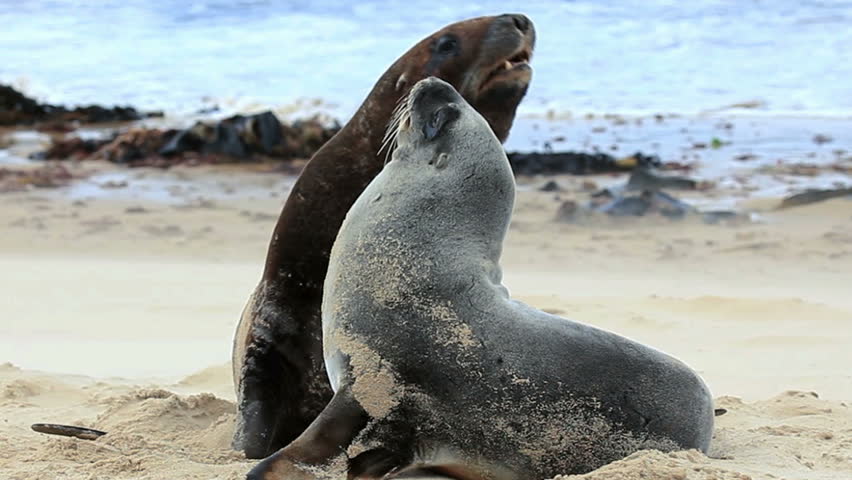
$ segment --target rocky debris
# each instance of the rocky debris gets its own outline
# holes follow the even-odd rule
[[[271,111],[251,115],[236,115],[214,123],[198,122],[191,127],[183,130],[148,128],[135,128],[119,133],[107,140],[83,140],[77,137],[56,139],[49,149],[34,158],[65,160],[70,159],[100,159],[133,167],[143,166],[166,167],[178,164],[253,162],[268,160],[288,160],[309,158],[340,129],[338,123],[328,128],[317,118],[298,121],[288,125],[282,124]]]
[[[833,138],[830,136],[822,134],[816,134],[813,138],[812,140],[815,144],[820,145],[832,142]]]
[[[119,134],[107,141],[94,152],[83,159],[92,158],[105,160],[114,163],[132,166],[167,166],[159,152],[166,141],[176,135],[177,130],[169,130],[140,128],[141,129],[132,129]]]
[[[134,107],[124,106],[103,107],[97,105],[93,105],[70,108],[60,105],[42,104],[7,85],[0,85],[0,125],[5,126],[31,125],[45,123],[51,124],[49,130],[60,131],[69,128],[66,124],[75,123],[97,123],[131,121],[152,117],[161,117],[163,112],[139,112]]]
[[[593,193],[589,202],[585,205],[573,200],[568,200],[561,203],[555,217],[556,222],[581,223],[590,219],[599,218],[623,219],[630,218],[660,218],[670,220],[678,220],[694,218],[708,224],[735,223],[749,220],[749,215],[733,211],[723,210],[702,211],[665,192],[658,190],[629,190],[625,187],[610,188]]]
[[[234,158],[248,158],[256,154],[279,158],[308,158],[336,133],[340,129],[339,124],[329,128],[323,126],[316,118],[308,120],[297,121],[290,125],[282,124],[272,111],[251,115],[238,115],[225,119],[214,125],[199,122],[189,129],[180,132],[160,149],[160,154],[169,157],[189,151],[226,156]]]
[[[562,202],[557,210],[555,219],[557,222],[572,223],[576,222],[581,211],[581,208],[576,201],[571,200],[567,200]]]
[[[634,190],[657,191],[664,189],[689,190],[697,190],[700,184],[695,180],[681,176],[668,176],[660,175],[647,168],[641,167],[637,167],[631,173],[626,186],[627,190]]]
[[[584,180],[581,184],[581,190],[589,192],[596,191],[599,189],[598,184],[590,180]]]
[[[783,199],[777,209],[783,209],[807,205],[841,197],[852,197],[852,187],[847,187],[836,189],[810,189],[803,192],[786,197]]]
[[[546,192],[559,192],[564,190],[555,180],[550,180],[538,188],[539,191]]]
[[[110,140],[83,139],[78,137],[71,137],[69,138],[59,138],[53,139],[52,143],[48,150],[38,155],[37,159],[60,160],[82,160],[92,155],[96,152]]]
[[[785,163],[781,162],[771,165],[762,166],[755,171],[764,174],[803,176],[812,177],[825,173],[837,173],[852,174],[852,164],[845,163],[842,161],[829,164],[803,163]]]
[[[525,153],[513,152],[508,154],[509,161],[515,175],[564,174],[580,175],[630,171],[637,167],[660,167],[661,163],[658,157],[646,155],[638,152],[631,156],[618,158],[605,153],[564,152]]]
[[[74,175],[62,164],[51,163],[37,168],[23,168],[19,169],[5,168],[0,168],[0,193],[19,191],[23,191],[33,188],[57,188],[65,185],[73,179]]]
[[[579,223],[588,219],[598,217],[611,218],[654,217],[672,220],[688,218],[698,218],[707,224],[728,223],[748,219],[747,215],[732,211],[701,211],[662,190],[691,190],[704,189],[711,185],[709,182],[700,182],[686,177],[661,175],[648,167],[637,167],[632,172],[626,183],[622,185],[603,189],[591,193],[589,201],[585,204],[572,200],[561,202],[556,214],[556,220],[560,222]]]
[[[691,213],[694,209],[689,205],[666,193],[658,190],[641,190],[634,192],[627,191],[623,192],[617,192],[607,189],[593,195],[590,206],[597,211],[614,217],[637,216],[643,216],[655,214],[672,219],[683,218],[687,213]]]

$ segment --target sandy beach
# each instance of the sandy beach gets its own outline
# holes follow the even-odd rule
[[[0,293],[0,317],[0,408],[0,477],[9,479],[182,478],[241,478],[253,463],[229,448],[235,409],[229,362],[231,337],[244,302],[259,278],[269,236],[293,177],[221,167],[123,170],[89,163],[73,168],[100,169],[108,176],[56,190],[33,190],[4,194],[0,203]],[[553,220],[562,201],[580,196],[586,178],[522,178],[503,259],[505,282],[514,297],[546,310],[616,332],[669,352],[699,371],[727,413],[719,417],[710,457],[694,452],[642,452],[576,479],[835,479],[852,477],[852,328],[852,201],[839,199],[776,212],[777,198],[744,198],[738,205],[752,212],[755,221],[730,225],[642,220],[574,225]],[[74,424],[108,432],[96,441],[45,436],[29,429],[36,422]],[[540,192],[536,187],[551,179],[562,185],[562,192]],[[104,183],[111,171],[123,177],[127,185]],[[689,192],[694,201],[714,193]]]

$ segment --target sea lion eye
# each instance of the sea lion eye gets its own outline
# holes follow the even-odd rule
[[[435,43],[433,47],[433,51],[441,55],[449,55],[458,54],[460,47],[459,39],[454,35],[447,34],[440,37]]]

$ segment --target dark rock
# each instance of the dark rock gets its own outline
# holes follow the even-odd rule
[[[551,180],[538,188],[539,191],[546,192],[558,192],[563,191],[562,187],[554,180]]]
[[[575,221],[580,210],[579,206],[575,201],[571,200],[567,200],[562,203],[558,209],[556,215],[556,220],[560,222],[571,222]]]
[[[238,115],[223,120],[217,124],[211,125],[200,122],[188,129],[179,132],[159,150],[159,154],[166,157],[171,157],[188,152],[196,152],[204,154],[221,155],[238,159],[243,159],[255,154],[261,154],[269,156],[278,156],[284,154],[285,150],[281,148],[284,143],[284,127],[272,112],[268,111],[259,114],[246,116]]]
[[[820,202],[839,197],[852,196],[852,187],[835,189],[809,189],[804,192],[792,195],[784,198],[778,208],[781,209],[796,207]]]
[[[664,189],[691,190],[695,190],[698,186],[698,182],[690,178],[678,176],[667,176],[659,175],[644,167],[637,167],[631,173],[627,185],[627,190],[639,190],[656,191]]]
[[[157,154],[164,144],[177,134],[177,130],[145,129],[132,129],[116,136],[115,138],[96,152],[92,157],[104,159],[113,163],[124,164],[131,166],[168,166],[168,163]]]
[[[111,139],[102,140],[94,139],[82,139],[78,137],[70,137],[72,138],[55,139],[50,147],[47,151],[36,153],[30,156],[31,159],[42,160],[82,160],[92,155],[105,145],[109,143]]]
[[[512,152],[507,155],[515,175],[562,174],[566,173],[576,175],[630,171],[637,166],[643,166],[652,167],[660,165],[659,157],[637,153],[628,157],[619,158],[603,153],[564,152],[548,153],[541,153],[537,152],[527,153]]]
[[[203,115],[205,115],[219,112],[221,108],[217,105],[213,105],[211,106],[202,108],[196,111],[196,114]]]
[[[298,121],[290,125],[283,125],[272,112],[268,111],[250,116],[238,115],[225,119],[214,125],[198,122],[191,128],[179,132],[159,150],[159,154],[165,157],[173,157],[192,152],[208,155],[227,157],[233,160],[250,159],[257,155],[275,158],[308,158],[337,132],[341,126],[324,127],[317,119]]]
[[[822,134],[818,134],[813,137],[813,142],[819,145],[832,142],[833,138],[830,136]]]
[[[658,167],[661,170],[670,171],[674,171],[689,172],[695,169],[696,165],[695,163],[686,163],[674,161],[669,161],[664,163]]]
[[[602,212],[612,216],[644,216],[653,213],[657,213],[665,217],[674,219],[683,217],[694,210],[691,206],[661,191],[641,191],[640,193],[619,195],[609,202],[597,209]]]
[[[203,130],[204,124],[197,124],[192,128],[178,131],[156,152],[160,155],[167,157],[175,156],[185,152],[191,151],[195,152],[200,151],[203,147],[205,142],[202,136],[204,132],[198,130]]]
[[[599,210],[609,215],[616,216],[644,216],[651,208],[651,194],[640,194],[642,195],[630,197],[618,197],[612,200],[600,208]]]
[[[669,194],[657,189],[631,189],[626,185],[611,188],[603,189],[591,194],[589,202],[584,206],[572,201],[562,203],[556,215],[556,221],[576,223],[588,218],[603,214],[611,218],[646,217],[656,216],[674,220],[689,218],[695,218],[709,224],[728,223],[739,221],[750,221],[750,216],[731,211],[701,211]]]
[[[0,85],[0,125],[14,125],[20,123],[24,123],[27,119],[45,115],[46,113],[45,107],[39,104],[33,99],[27,97],[20,92],[9,86],[5,85]]]
[[[0,125],[6,126],[21,125],[32,125],[37,123],[50,122],[54,130],[67,127],[59,127],[65,123],[95,123],[133,121],[149,117],[161,117],[163,112],[155,112],[141,113],[132,107],[124,106],[105,107],[93,105],[71,108],[46,104],[42,104],[7,85],[0,85]]]
[[[283,125],[272,112],[267,111],[256,115],[237,115],[212,124],[200,122],[185,130],[139,128],[127,130],[106,141],[85,141],[78,139],[55,139],[53,146],[40,157],[63,159],[104,159],[111,162],[133,166],[167,167],[178,164],[219,163],[241,161],[260,161],[266,159],[281,159],[290,161],[309,158],[340,129],[339,123],[327,128],[317,119],[305,120],[288,125]]]

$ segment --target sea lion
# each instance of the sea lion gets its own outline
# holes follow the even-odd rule
[[[451,83],[486,119],[497,137],[504,141],[512,124],[517,106],[525,94],[531,78],[530,60],[535,42],[535,31],[531,21],[519,13],[471,19],[450,25],[422,40],[395,62],[381,77],[352,119],[314,155],[293,187],[280,215],[272,237],[262,278],[244,310],[234,339],[233,364],[238,406],[238,417],[233,446],[251,458],[263,458],[296,438],[325,407],[332,395],[322,359],[320,305],[330,250],[340,225],[350,206],[386,162],[386,152],[378,153],[383,144],[385,128],[398,102],[416,82],[428,76],[437,76]]]
[[[393,159],[356,200],[344,221],[332,250],[322,307],[325,362],[335,395],[325,410],[296,441],[259,464],[249,475],[250,479],[333,478],[372,478],[434,474],[462,479],[541,480],[559,474],[584,473],[643,448],[708,450],[715,418],[710,393],[698,375],[681,362],[661,352],[606,331],[546,313],[511,299],[501,283],[500,254],[513,207],[515,183],[505,152],[483,118],[448,84],[432,77],[415,85],[401,117]]]

